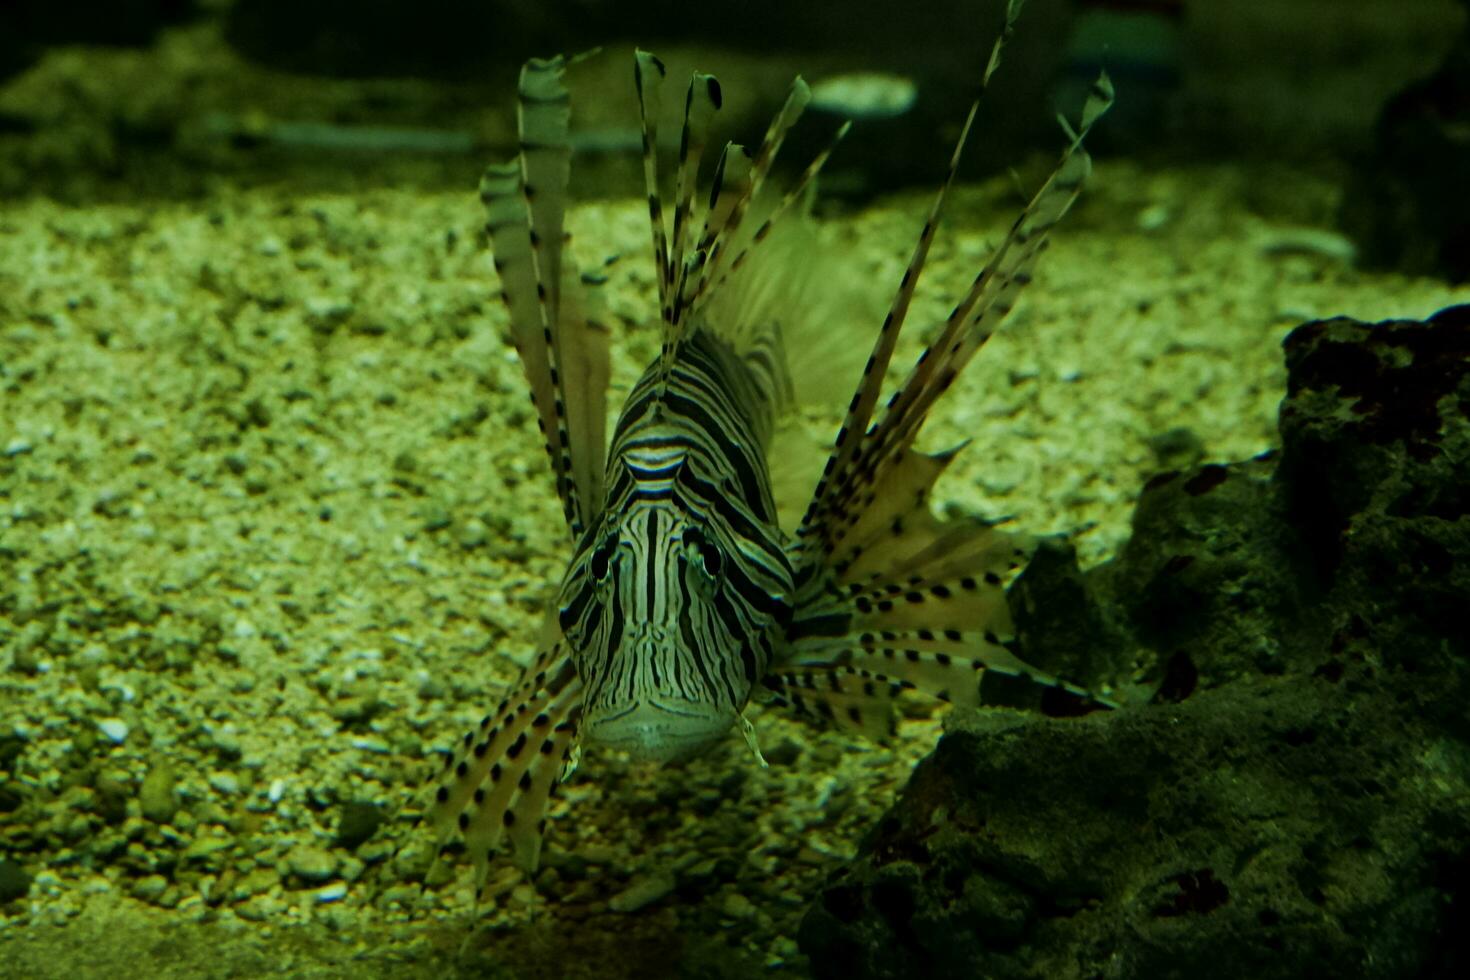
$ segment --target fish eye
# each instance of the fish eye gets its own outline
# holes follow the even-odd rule
[[[589,563],[589,568],[594,579],[601,581],[607,577],[610,569],[610,563],[616,544],[616,538],[609,537],[593,551]]]
[[[685,531],[683,535],[683,543],[696,549],[698,553],[705,572],[712,577],[719,577],[723,566],[723,557],[717,547],[707,538],[695,529],[691,528]]]

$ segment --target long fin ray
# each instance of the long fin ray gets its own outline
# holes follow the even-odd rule
[[[548,715],[550,731],[541,733],[541,740],[536,746],[536,755],[520,778],[507,810],[512,818],[507,831],[511,846],[513,864],[529,875],[537,870],[546,828],[546,810],[560,780],[568,771],[581,708],[575,701],[559,700],[557,713]]]
[[[515,162],[488,166],[479,185],[495,262],[511,324],[511,334],[527,379],[566,520],[574,537],[580,535],[600,505],[609,360],[607,330],[588,314],[588,305],[566,243],[565,216],[570,171],[569,104],[564,79],[565,59],[530,60],[521,72],[518,109],[519,155]]]
[[[504,832],[517,819],[511,803],[530,767],[541,758],[540,745],[573,716],[580,703],[581,685],[566,647],[559,643],[541,652],[493,712],[486,715],[477,728],[466,734],[446,763],[427,816],[441,847],[458,831],[463,837],[475,868],[476,892],[480,892],[488,876],[488,863]],[[523,843],[518,853],[534,853]],[[533,823],[539,827],[539,813]]]
[[[659,187],[657,152],[657,121],[661,106],[662,84],[667,73],[661,59],[640,49],[635,52],[635,83],[639,100],[642,129],[642,146],[645,180],[660,310],[667,309],[671,305],[672,272],[670,268],[668,242]]]
[[[880,743],[889,740],[895,732],[893,704],[904,688],[901,682],[856,667],[820,665],[816,667],[796,666],[769,674],[762,679],[767,702],[790,709],[802,718]]]
[[[675,283],[663,312],[666,335],[664,357],[670,357],[682,331],[687,285],[692,265],[696,270],[702,263],[702,254],[690,255],[689,250],[696,188],[699,166],[707,139],[711,119],[722,103],[721,87],[713,75],[694,72],[686,96],[685,113],[680,144],[680,157],[676,180],[676,201],[673,225],[672,250],[668,264]]]
[[[861,469],[846,483],[849,494],[874,479],[879,468],[894,465],[894,458],[911,445],[930,408],[1008,314],[1019,292],[1030,282],[1035,262],[1048,243],[1048,233],[1070,209],[1091,169],[1090,159],[1081,145],[1091,126],[1112,104],[1112,86],[1104,73],[1093,87],[1083,114],[1084,124],[1073,136],[1054,170],[1013,224],[1007,236],[978,273],[967,295],[956,305],[936,339],[926,347],[907,379],[890,398],[881,421],[863,439]]]
[[[718,279],[728,253],[753,202],[759,194],[786,136],[811,100],[810,87],[798,76],[794,81],[782,108],[773,119],[761,144],[751,163],[747,179],[742,184],[740,193],[731,206],[728,215],[710,239],[703,268],[688,301],[691,307],[699,306],[704,295]]]
[[[812,538],[819,549],[829,544],[829,516],[838,509],[839,499],[861,457],[864,443],[891,359],[925,264],[980,103],[1012,32],[1025,0],[1009,0],[1000,33],[994,43],[980,87],[963,124],[948,167],[877,337],[828,459],[797,534],[803,543]]]
[[[785,194],[768,216],[764,219],[746,244],[737,252],[712,286],[701,288],[700,298],[706,300],[713,294],[717,294],[730,278],[738,273],[753,251],[766,240],[777,223],[796,203],[805,199],[820,172],[840,141],[844,138],[851,128],[850,120],[840,126],[827,146],[810,162],[796,182]]]
[[[925,265],[948,193],[957,172],[961,154],[978,109],[977,101],[971,106],[950,162],[946,177],[937,194],[872,349],[823,472],[798,532],[799,539],[825,539],[827,516],[859,449],[862,437],[878,401],[885,375],[913,297],[914,289]]]
[[[592,310],[569,249],[570,233],[564,228],[570,181],[570,102],[564,79],[566,61],[559,57],[543,61],[531,60],[522,74],[518,112],[523,189],[531,218],[532,252],[536,264],[544,321],[550,335],[552,377],[563,409],[556,421],[566,457],[562,464],[574,490],[572,533],[575,538],[592,522],[601,503],[606,421],[606,394],[610,375],[609,331]]]

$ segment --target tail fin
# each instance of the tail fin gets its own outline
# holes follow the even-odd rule
[[[590,315],[569,251],[565,219],[570,171],[569,100],[564,81],[565,60],[559,56],[548,60],[531,59],[520,75],[518,121],[520,146],[517,160],[488,167],[479,187],[514,342],[529,384],[568,525],[576,538],[594,518],[601,504],[610,344],[605,326]]]

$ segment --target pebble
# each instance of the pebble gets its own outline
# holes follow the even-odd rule
[[[175,793],[175,776],[171,767],[165,763],[151,766],[141,784],[139,791],[139,801],[142,815],[154,823],[165,824],[171,821],[178,809],[178,802]]]
[[[609,900],[608,906],[613,912],[626,913],[635,912],[665,897],[672,892],[675,886],[675,881],[672,875],[663,871],[636,876],[624,890]]]
[[[226,725],[208,730],[209,744],[225,759],[232,761],[240,759],[243,754],[242,745],[237,728],[233,725]]]
[[[298,845],[290,851],[287,857],[287,866],[291,873],[305,881],[314,882],[323,882],[334,876],[338,868],[338,860],[335,855],[324,849],[313,845]]]
[[[23,897],[28,893],[32,883],[32,879],[19,864],[7,859],[0,861],[0,905]]]
[[[12,667],[16,672],[29,675],[33,675],[42,672],[42,662],[38,654],[39,645],[32,645],[22,644],[15,652],[12,659]]]
[[[1172,212],[1168,205],[1161,203],[1154,203],[1143,208],[1136,216],[1136,225],[1140,231],[1149,232],[1155,232],[1164,228],[1172,218]]]
[[[489,541],[489,529],[483,522],[476,518],[471,518],[462,524],[456,535],[460,546],[468,551],[482,546]]]
[[[123,720],[116,718],[104,718],[98,722],[97,726],[99,731],[110,741],[115,744],[122,744],[126,739],[129,733],[129,726]]]
[[[228,850],[234,846],[234,841],[226,836],[216,836],[212,835],[198,837],[185,848],[183,855],[186,861],[193,860],[198,860],[202,861],[221,851]]]
[[[232,773],[221,771],[211,772],[208,778],[209,785],[217,791],[221,793],[233,795],[240,791],[240,785],[237,777]]]
[[[256,867],[235,881],[232,885],[229,895],[233,902],[242,902],[267,891],[279,883],[279,876],[272,868]]]
[[[257,922],[264,921],[281,913],[286,907],[285,901],[279,896],[272,894],[259,894],[248,900],[234,906],[233,910],[239,917],[248,921]]]
[[[161,875],[154,874],[144,877],[135,883],[132,889],[134,896],[149,903],[154,903],[161,897],[168,887],[168,881]]]
[[[437,675],[424,670],[418,670],[415,675],[418,682],[417,694],[421,699],[432,700],[443,698],[449,693],[449,689]]]
[[[721,909],[723,914],[732,919],[743,921],[755,918],[757,914],[757,908],[745,895],[737,891],[732,891],[727,894],[723,901]]]
[[[353,802],[342,805],[334,846],[342,847],[349,850],[353,850],[370,839],[384,820],[383,811],[375,804],[364,802]]]
[[[358,859],[367,864],[375,864],[393,857],[399,847],[393,840],[385,839],[379,839],[359,846],[355,852]]]
[[[351,743],[352,748],[370,753],[385,755],[391,753],[391,747],[381,739],[375,738],[354,738]]]
[[[339,901],[347,895],[348,889],[346,882],[338,881],[317,890],[312,894],[318,904],[325,904]]]

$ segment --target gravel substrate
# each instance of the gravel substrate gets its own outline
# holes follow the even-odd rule
[[[759,770],[739,740],[683,769],[646,770],[590,754],[559,805],[542,871],[529,883],[507,866],[492,870],[497,898],[472,913],[467,866],[445,864],[423,885],[432,843],[410,820],[434,756],[495,699],[529,649],[567,555],[559,513],[482,241],[474,196],[382,191],[352,199],[222,189],[203,202],[68,209],[40,200],[5,206],[0,222],[0,959],[27,976],[95,976],[132,961],[152,977],[243,976],[643,976],[805,974],[792,937],[814,884],[850,852],[939,733],[939,718],[911,717],[894,747],[862,746],[764,712],[755,721],[771,769]],[[929,434],[933,446],[973,440],[942,483],[939,505],[1012,517],[1026,531],[1073,533],[1085,564],[1107,559],[1126,537],[1132,500],[1150,472],[1185,462],[1241,459],[1271,448],[1284,377],[1278,343],[1295,323],[1318,316],[1423,317],[1470,291],[1354,270],[1335,236],[1316,230],[1333,211],[1334,184],[1301,174],[1216,167],[1153,171],[1103,162],[1085,202],[1063,228],[1017,314],[949,395]],[[585,257],[622,253],[603,292],[621,323],[616,340],[620,392],[656,345],[652,332],[632,326],[652,307],[643,203],[586,204],[572,216]],[[937,322],[1014,211],[1014,191],[999,182],[960,190],[913,322]],[[907,196],[828,223],[826,234],[851,260],[855,282],[896,282],[928,200]]]

